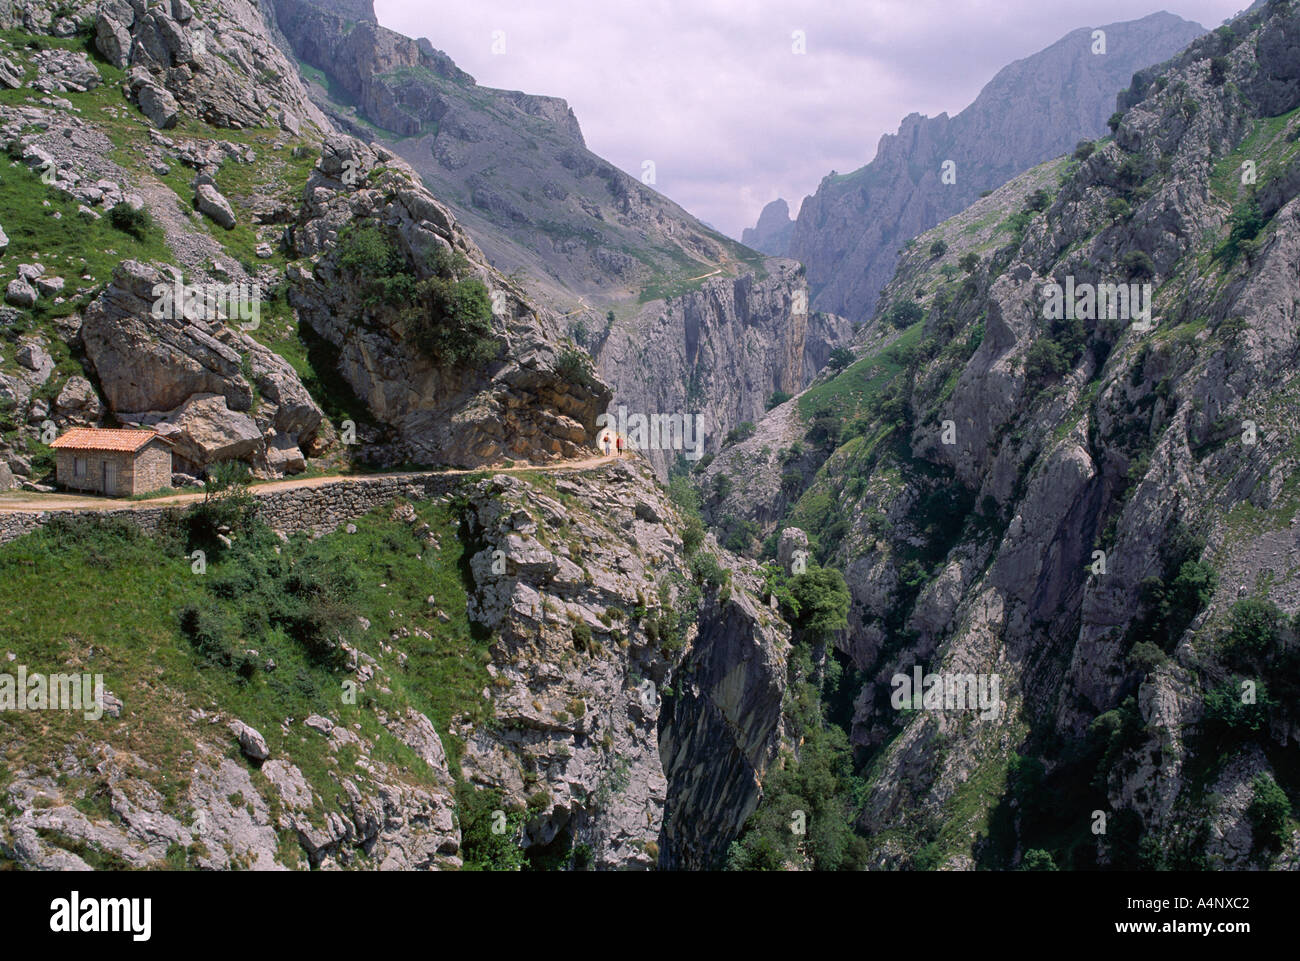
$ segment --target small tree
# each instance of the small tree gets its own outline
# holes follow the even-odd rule
[[[790,592],[795,608],[793,612],[796,624],[814,640],[823,641],[832,633],[847,628],[847,615],[851,598],[842,574],[836,570],[828,568],[816,568],[795,576],[790,583]]]
[[[830,354],[828,361],[828,366],[833,370],[838,371],[847,367],[853,363],[855,359],[853,352],[847,348],[843,347],[836,347]]]
[[[1279,846],[1284,838],[1287,820],[1290,815],[1291,806],[1287,795],[1271,776],[1260,774],[1253,779],[1253,798],[1247,811],[1255,836],[1257,848]]]
[[[948,246],[941,238],[933,242],[929,249],[930,257],[935,258],[941,257],[948,251]]]
[[[973,273],[979,268],[980,260],[978,254],[971,252],[962,256],[958,262],[959,267],[969,274]]]

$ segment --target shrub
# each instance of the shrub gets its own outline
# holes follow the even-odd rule
[[[969,252],[961,257],[958,262],[959,267],[967,273],[972,274],[979,268],[980,260],[979,255],[973,252]]]
[[[827,366],[834,371],[843,370],[854,362],[855,358],[853,353],[850,349],[843,347],[837,347],[830,353]]]
[[[1121,197],[1110,197],[1107,202],[1107,212],[1113,219],[1125,219],[1131,216],[1132,212],[1132,208],[1129,202],[1125,199]]]
[[[786,391],[776,390],[769,398],[766,405],[766,410],[771,410],[792,399],[792,395]]]
[[[712,496],[717,500],[725,500],[731,493],[734,485],[731,478],[726,473],[719,473],[714,476],[712,487]]]
[[[1107,121],[1107,126],[1113,132],[1111,133],[1117,132],[1118,127],[1122,121],[1124,113],[1117,111],[1110,116]]]
[[[1230,612],[1230,628],[1224,642],[1229,651],[1251,657],[1257,657],[1266,654],[1276,646],[1283,618],[1281,611],[1269,600],[1256,598],[1245,598],[1235,602]]]
[[[1120,260],[1120,266],[1127,274],[1130,279],[1151,279],[1155,274],[1155,266],[1150,256],[1143,251],[1137,250],[1126,253]]]
[[[1253,779],[1253,797],[1247,811],[1255,835],[1256,847],[1279,847],[1285,835],[1287,820],[1290,815],[1291,806],[1287,795],[1271,776],[1261,773]]]
[[[714,555],[708,552],[700,551],[693,556],[690,563],[690,571],[696,582],[714,589],[718,589],[730,582],[730,575],[722,568]]]
[[[500,346],[493,335],[491,302],[487,287],[476,278],[460,280],[435,276],[418,281],[415,291],[415,307],[408,313],[406,330],[420,349],[438,365],[472,367],[487,363],[497,356]]]
[[[1096,151],[1096,145],[1092,141],[1078,141],[1072,157],[1080,162],[1085,161]]]
[[[834,632],[846,628],[850,596],[842,574],[836,570],[828,568],[817,568],[795,576],[790,583],[790,591],[794,606],[795,623],[813,639],[822,640]]]
[[[581,351],[567,347],[560,351],[555,366],[556,372],[569,382],[579,385],[591,390],[597,386],[597,381],[594,375],[589,357]]]
[[[590,648],[592,641],[592,632],[590,627],[583,621],[579,621],[572,626],[571,635],[575,649],[581,652],[587,652]]]
[[[1032,384],[1039,385],[1064,374],[1071,368],[1062,346],[1049,337],[1040,337],[1031,346],[1025,355],[1024,368],[1027,380]]]
[[[886,313],[885,318],[890,325],[899,330],[905,329],[924,319],[924,313],[921,307],[912,301],[902,301],[892,305]]]
[[[426,263],[411,266],[402,252],[393,229],[374,223],[344,231],[337,246],[337,261],[340,271],[357,285],[366,308],[386,307],[396,312],[403,332],[417,347],[439,365],[472,366],[489,362],[501,348],[493,336],[491,300],[487,288],[478,278],[460,276],[468,271],[468,262],[461,252],[437,248]]]
[[[1216,254],[1231,263],[1243,251],[1249,251],[1253,246],[1253,242],[1263,228],[1265,222],[1256,199],[1250,198],[1235,208],[1230,218],[1230,231],[1227,240],[1216,250]]]
[[[930,257],[935,258],[941,257],[948,251],[948,245],[941,239],[933,241],[929,249]]]
[[[1050,195],[1045,189],[1039,188],[1032,192],[1027,199],[1025,209],[1034,212],[1041,212],[1047,209],[1051,201]]]
[[[1211,59],[1209,75],[1211,84],[1218,86],[1222,85],[1226,81],[1227,77],[1228,62],[1226,57],[1218,56]]]
[[[464,871],[520,871],[525,863],[524,852],[519,844],[523,822],[522,812],[506,805],[502,792],[495,788],[477,790],[466,781],[456,784],[456,810],[461,830],[461,854]],[[505,815],[505,831],[493,830],[501,825],[501,815]]]
[[[1057,871],[1058,869],[1052,856],[1048,851],[1036,848],[1026,851],[1019,868],[1023,871]]]
[[[724,445],[729,445],[749,439],[756,433],[756,427],[754,423],[749,421],[745,421],[730,430],[727,434],[724,440]]]
[[[126,233],[139,241],[144,241],[153,226],[153,221],[147,210],[143,208],[137,209],[124,201],[118,203],[111,208],[108,215],[109,222],[111,226]]]

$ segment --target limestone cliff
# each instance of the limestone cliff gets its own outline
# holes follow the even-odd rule
[[[898,248],[906,241],[969,206],[983,192],[1048,159],[1072,150],[1077,141],[1102,135],[1117,95],[1137,69],[1168,57],[1205,31],[1200,26],[1164,12],[1098,28],[1104,36],[1101,49],[1093,29],[1076,29],[1046,49],[1000,70],[968,108],[952,117],[911,114],[903,120],[897,133],[882,136],[874,159],[859,170],[843,175],[831,173],[802,205],[789,242],[788,255],[807,266],[813,307],[860,322],[871,317],[882,289],[894,272]]]

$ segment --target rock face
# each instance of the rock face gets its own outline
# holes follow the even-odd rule
[[[385,148],[369,148],[346,136],[327,141],[320,164],[307,185],[304,207],[291,232],[294,251],[315,261],[315,269],[291,271],[292,303],[307,322],[338,351],[337,367],[379,422],[388,426],[387,439],[368,450],[373,459],[475,466],[505,457],[541,460],[593,453],[594,419],[609,399],[608,389],[593,377],[583,378],[560,372],[563,337],[557,317],[526,302],[518,287],[486,264],[483,256],[451,214],[420,185],[414,172]],[[416,271],[427,272],[431,256],[443,250],[465,256],[470,274],[486,284],[496,309],[492,320],[496,359],[472,369],[437,363],[404,338],[396,312],[367,308],[363,286],[370,278],[345,273],[339,266],[338,236],[350,223],[373,220],[390,226],[403,259]]]
[[[775,391],[794,393],[806,386],[834,348],[850,343],[853,329],[843,318],[807,312],[801,269],[790,261],[768,261],[769,275],[760,281],[750,274],[737,280],[708,280],[699,292],[648,304],[632,322],[614,325],[596,351],[598,370],[614,389],[613,407],[626,406],[629,414],[700,414],[703,418],[703,453],[716,452],[730,429],[746,421],[758,421]],[[653,449],[645,452],[662,476],[683,451]]]
[[[113,281],[86,310],[80,334],[109,409],[122,421],[153,426],[163,422],[177,430],[186,455],[199,467],[228,455],[259,463],[264,451],[262,436],[267,431],[288,435],[298,444],[310,443],[323,427],[323,415],[286,361],[242,333],[202,316],[166,316],[174,311],[158,311],[155,289],[171,289],[175,276],[150,265],[125,260],[116,270]],[[254,411],[254,387],[262,398]]]
[[[1162,11],[1139,20],[1104,25],[1105,53],[1097,54],[1092,29],[1077,29],[1041,52],[1002,69],[969,107],[954,117],[908,115],[896,134],[882,136],[874,159],[858,171],[842,176],[832,173],[803,204],[789,243],[788,255],[806,265],[815,308],[860,322],[872,316],[881,290],[893,275],[900,245],[968,206],[985,190],[992,189],[1041,162],[1071,151],[1078,141],[1103,135],[1117,95],[1136,70],[1170,56],[1205,31],[1199,26]],[[944,182],[945,164],[950,162],[954,181]]]
[[[186,3],[145,5],[123,0],[107,0],[99,5],[95,18],[95,44],[100,53],[117,66],[128,70],[128,88],[141,109],[157,127],[172,127],[178,110],[218,127],[239,128],[260,125],[268,113],[289,115],[312,123],[322,132],[331,126],[303,92],[291,63],[270,39],[257,4],[244,0],[221,4],[219,17],[205,15],[201,20]]]
[[[778,199],[764,206],[755,228],[746,228],[742,234],[742,242],[747,246],[771,256],[784,257],[790,256],[790,244],[795,222],[791,219],[787,202],[783,199]]]
[[[1290,5],[1268,3],[1203,38],[1170,62],[1142,72],[1121,102],[1114,141],[1096,145],[1084,160],[1043,164],[926,234],[904,253],[882,303],[920,308],[903,332],[878,319],[859,331],[854,368],[812,387],[810,401],[852,388],[862,395],[835,425],[849,433],[808,432],[818,457],[795,473],[786,515],[766,522],[774,532],[798,521],[824,563],[842,569],[851,594],[848,628],[835,644],[857,672],[851,738],[870,777],[859,822],[881,867],[1008,868],[1023,864],[1030,849],[1048,853],[1059,867],[1295,868],[1300,840],[1289,826],[1275,842],[1258,836],[1247,811],[1264,784],[1296,785],[1281,757],[1300,732],[1289,676],[1300,595],[1297,499],[1293,495],[1297,273],[1300,256],[1300,178],[1289,152],[1300,106],[1300,14]],[[998,695],[981,709],[899,711],[891,679],[915,670],[998,681]],[[1152,312],[1089,313],[1086,296],[1127,282],[1151,284]],[[769,490],[783,464],[726,453],[727,471],[768,474],[745,491]],[[1052,285],[1071,285],[1083,306],[1077,327],[1050,311]],[[1257,186],[1213,171],[1238,167],[1239,150],[1273,173]],[[1251,704],[1242,683],[1267,676],[1289,694]],[[1247,652],[1240,625],[1262,608],[1267,640]],[[1021,212],[1024,229],[989,231],[987,227]],[[1107,834],[1092,833],[1095,810],[1108,818]],[[1232,227],[1257,210],[1257,232]],[[940,238],[952,249],[940,256],[929,251]]]
[[[476,587],[470,602],[470,616],[500,639],[494,644],[496,725],[469,734],[462,765],[470,781],[506,787],[509,797],[529,807],[526,844],[550,844],[560,837],[589,845],[596,867],[704,866],[724,850],[758,800],[761,775],[779,747],[788,627],[764,609],[755,595],[762,589],[752,566],[721,556],[734,570],[730,597],[707,591],[697,610],[683,609],[684,563],[675,512],[642,464],[621,462],[595,471],[556,480],[557,491],[571,507],[504,474],[478,483],[470,499],[469,535],[483,545],[470,561]],[[644,618],[628,617],[638,606],[648,609]]]
[[[331,100],[328,90],[312,84],[313,97],[343,130],[383,144],[406,161],[471,234],[490,262],[505,274],[525,273],[531,295],[562,314],[592,306],[588,327],[603,323],[605,307],[621,303],[633,310],[645,288],[720,271],[734,277],[753,262],[754,254],[708,227],[646,184],[586,149],[577,118],[562,99],[482,87],[425,39],[413,40],[376,25],[372,13],[362,17],[320,0],[275,0],[277,24],[299,60],[326,74],[348,97]]]

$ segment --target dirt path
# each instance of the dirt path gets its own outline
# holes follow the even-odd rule
[[[18,492],[0,493],[0,513],[39,513],[47,511],[82,511],[135,510],[192,503],[203,499],[203,492],[170,495],[144,500],[131,500],[58,493]],[[450,476],[526,472],[530,471],[553,472],[581,471],[603,466],[619,459],[612,455],[540,465],[525,465],[509,467],[492,467],[370,474],[325,476],[256,483],[250,486],[249,491],[258,496],[271,492],[369,480],[424,476],[433,473]]]

